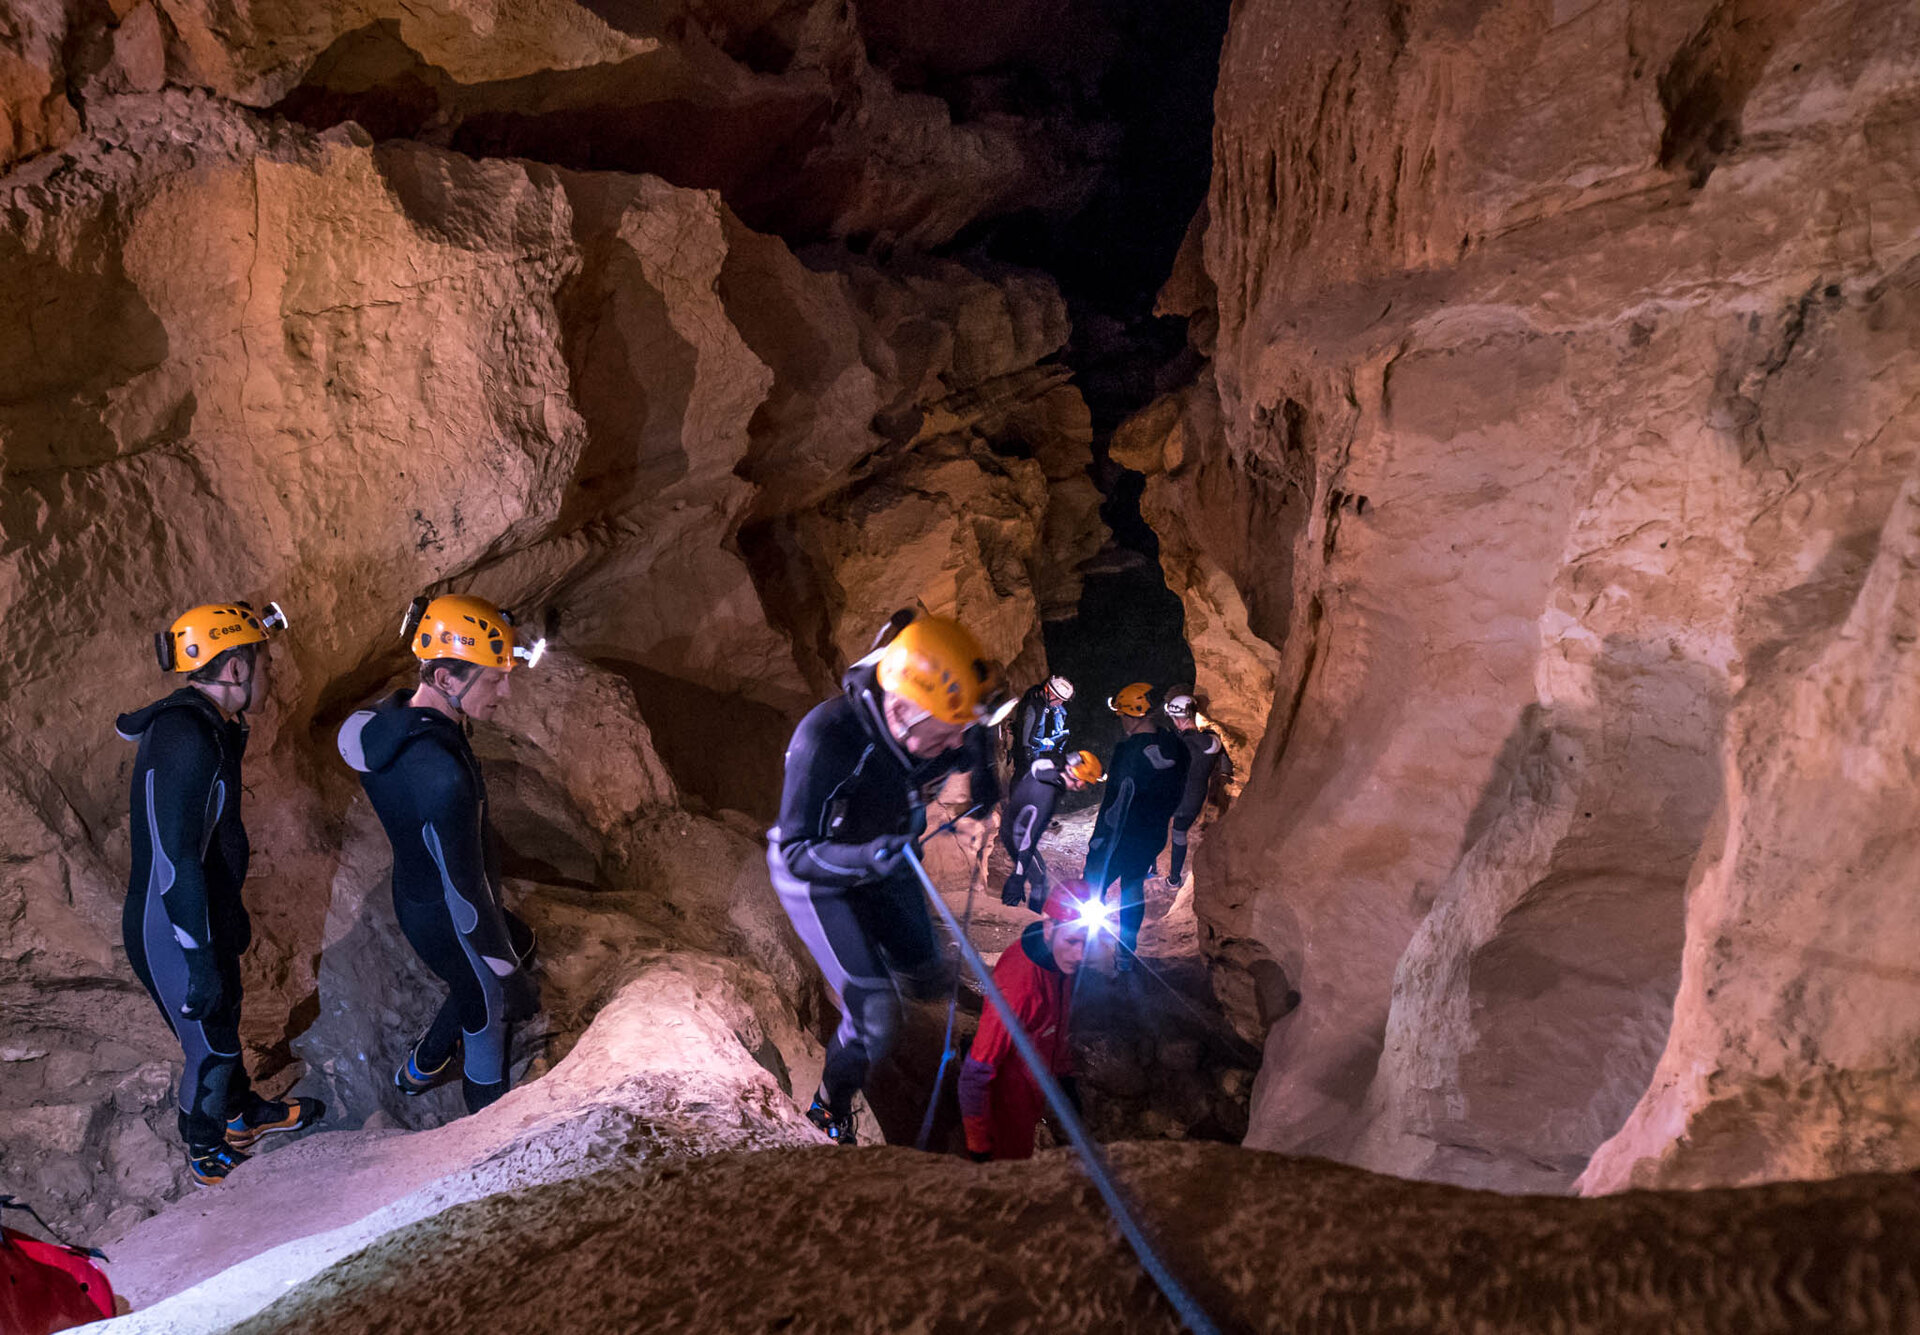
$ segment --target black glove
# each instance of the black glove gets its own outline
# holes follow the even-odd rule
[[[187,968],[187,985],[184,1001],[180,1008],[180,1015],[185,1019],[197,1021],[206,1019],[219,1009],[224,999],[224,987],[218,966],[211,949],[187,949],[183,951]]]
[[[1084,1108],[1076,1077],[1071,1075],[1057,1076],[1057,1082],[1071,1107],[1077,1116],[1084,1118]]]
[[[911,837],[904,835],[888,835],[875,838],[862,846],[862,858],[879,876],[888,876],[899,868],[904,852],[911,844]]]
[[[1000,898],[1003,905],[1008,906],[1017,906],[1025,896],[1024,888],[1016,877],[1009,877],[1003,885]]]
[[[505,1018],[510,1023],[517,1023],[531,1018],[539,1012],[540,1001],[538,984],[525,968],[518,968],[503,977],[501,981],[505,1004]]]

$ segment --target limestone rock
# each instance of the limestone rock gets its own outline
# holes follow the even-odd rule
[[[392,1233],[296,1288],[237,1329],[251,1335],[370,1329],[426,1332],[500,1321],[587,1334],[653,1326],[695,1329],[894,1330],[940,1321],[1026,1330],[1168,1332],[1183,1328],[1110,1225],[1080,1166],[1064,1151],[990,1166],[886,1147],[854,1150],[791,1149],[629,1165],[474,1201]],[[1912,1272],[1920,1220],[1909,1180],[1892,1175],[1711,1193],[1647,1193],[1600,1200],[1523,1200],[1369,1175],[1344,1166],[1191,1142],[1115,1147],[1117,1173],[1173,1269],[1221,1328],[1286,1332],[1447,1328],[1497,1332],[1700,1332],[1829,1324],[1848,1330],[1898,1329],[1916,1318],[1913,1289],[1880,1277]],[[890,1259],[879,1267],[830,1264],[804,1241],[822,1235],[864,1238]],[[271,1257],[230,1275],[235,1287],[257,1284]]]
[[[711,957],[658,953],[628,960],[640,971],[609,1000],[576,1046],[540,1081],[516,1089],[484,1111],[435,1130],[409,1134],[378,1130],[321,1132],[243,1165],[215,1194],[135,1228],[114,1245],[113,1282],[140,1309],[127,1325],[130,1331],[221,1329],[272,1301],[291,1284],[398,1227],[505,1188],[557,1181],[623,1160],[691,1156],[726,1149],[808,1144],[819,1139],[765,1065],[786,1061],[805,1071],[813,1048],[753,979],[753,970]]]
[[[10,641],[0,735],[2,1047],[40,1052],[0,1086],[0,1110],[94,1106],[79,1148],[8,1155],[8,1185],[92,1228],[126,1201],[97,1186],[131,1147],[135,1117],[171,1143],[165,1100],[127,1092],[173,1054],[162,1020],[134,982],[118,947],[129,748],[111,734],[111,717],[168,689],[145,657],[156,619],[212,597],[278,598],[295,627],[275,649],[276,691],[250,739],[246,818],[253,844],[245,1041],[269,1092],[309,1072],[356,1117],[402,1118],[381,1085],[433,991],[382,915],[384,846],[333,751],[333,729],[410,663],[393,633],[400,609],[421,589],[468,587],[516,608],[565,651],[515,682],[500,729],[480,731],[516,887],[536,919],[603,964],[636,947],[752,957],[807,1024],[821,1017],[816,977],[796,959],[756,847],[791,724],[845,666],[838,645],[814,637],[821,599],[791,597],[745,527],[795,525],[846,577],[835,585],[846,642],[870,635],[894,572],[862,558],[844,530],[861,487],[887,499],[891,538],[926,557],[914,593],[965,608],[1009,659],[1038,652],[1035,586],[1043,541],[1072,547],[1051,509],[1055,485],[1085,514],[1064,458],[1085,435],[1084,407],[1047,360],[1066,338],[1064,306],[1044,278],[941,261],[887,268],[835,252],[796,256],[743,226],[714,194],[643,177],[585,174],[264,122],[209,98],[169,92],[89,96],[88,124],[111,137],[81,140],[0,185],[0,363],[11,372],[0,406],[0,613],[43,631]],[[557,1057],[621,977],[584,968],[555,985],[556,1027],[537,1044]]]
[[[1901,884],[1911,757],[1899,760],[1904,657],[1893,646],[1920,378],[1913,289],[1920,234],[1913,45],[1901,5],[1679,5],[1645,21],[1632,7],[1329,3],[1241,5],[1224,52],[1204,256],[1218,298],[1214,377],[1222,430],[1157,491],[1207,561],[1184,579],[1196,591],[1225,571],[1257,636],[1281,650],[1265,740],[1241,799],[1200,853],[1200,910],[1222,959],[1283,971],[1305,1001],[1268,1030],[1249,1143],[1345,1156],[1378,1168],[1509,1188],[1564,1190],[1623,1123],[1587,1185],[1722,1182],[1916,1163],[1909,1064],[1919,1011],[1909,982],[1888,969],[1911,918]]]

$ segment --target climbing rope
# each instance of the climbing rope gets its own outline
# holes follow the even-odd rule
[[[951,984],[941,1057],[916,1141],[916,1149],[925,1152],[928,1148],[935,1117],[948,1071],[956,1050],[953,1043],[960,983],[957,970]],[[961,929],[963,937],[970,930],[974,898],[974,885],[970,876]],[[962,847],[955,827],[960,817],[946,822],[936,833],[947,833],[956,848]]]
[[[1113,1178],[1103,1155],[1086,1131],[1028,1033],[996,984],[962,927],[933,884],[915,851],[910,847],[903,852],[934,909],[955,939],[963,959],[980,983],[986,999],[999,1014],[1014,1045],[1078,1154],[1113,1218],[1150,1278],[1166,1297],[1185,1327],[1195,1335],[1219,1335],[1219,1329],[1174,1275],[1133,1214]]]

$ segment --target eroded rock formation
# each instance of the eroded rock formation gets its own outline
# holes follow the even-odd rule
[[[1920,407],[1920,60],[1911,10],[1902,4],[1456,5],[1331,1],[1241,5],[1222,59],[1212,195],[1164,303],[1187,312],[1210,367],[1193,386],[1122,431],[1184,595],[1204,681],[1266,727],[1247,791],[1201,854],[1201,909],[1252,1030],[1260,970],[1283,970],[1306,1001],[1269,1031],[1250,1144],[1334,1154],[1391,1171],[1518,1189],[1724,1183],[1920,1164],[1920,994],[1913,971],[1912,501]]]
[[[395,1233],[297,1288],[240,1328],[251,1335],[347,1329],[439,1330],[485,1319],[609,1333],[649,1324],[685,1329],[895,1330],[938,1325],[1083,1332],[1182,1330],[1105,1219],[1078,1165],[1064,1154],[986,1167],[884,1147],[845,1154],[787,1150],[626,1167],[469,1204]],[[1597,1201],[1526,1200],[1378,1177],[1341,1166],[1213,1145],[1126,1145],[1114,1153],[1124,1183],[1142,1201],[1171,1264],[1222,1328],[1258,1331],[1441,1330],[1659,1333],[1797,1329],[1818,1322],[1849,1332],[1899,1328],[1915,1319],[1916,1198],[1903,1180],[1874,1178],[1704,1194],[1650,1193]],[[858,1264],[847,1254],[856,1243],[884,1254],[886,1265]]]
[[[296,622],[277,654],[276,706],[255,727],[248,764],[255,948],[248,957],[247,1037],[271,1078],[293,1035],[353,1116],[371,1112],[407,1007],[378,1015],[358,993],[414,968],[381,920],[385,849],[332,750],[333,726],[402,669],[394,618],[415,591],[456,582],[531,612],[567,651],[550,674],[528,673],[490,755],[516,889],[585,973],[556,981],[552,1059],[620,977],[603,955],[678,948],[756,958],[788,1013],[814,1005],[762,879],[755,819],[766,819],[787,727],[897,604],[967,613],[1022,670],[1038,670],[1038,605],[1063,593],[1049,562],[1098,541],[1087,482],[1064,461],[1086,446],[1085,409],[1046,360],[1066,336],[1059,298],[1042,277],[941,263],[888,269],[838,250],[804,256],[746,227],[716,195],[643,176],[585,173],[268,122],[204,95],[169,91],[88,102],[90,136],[15,173],[0,200],[0,362],[14,370],[0,407],[6,571],[0,591],[9,640],[0,803],[10,858],[1,892],[8,1178],[90,1226],[170,1190],[168,1035],[119,954],[127,747],[112,736],[111,715],[164,689],[145,648],[157,618],[213,596],[278,597]],[[806,551],[806,586],[753,554],[778,543]],[[889,551],[873,547],[868,515],[884,514]]]

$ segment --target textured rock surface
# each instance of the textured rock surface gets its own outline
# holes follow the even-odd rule
[[[851,7],[826,0],[648,5],[547,0],[534,5],[468,0],[425,6],[390,0],[314,5],[297,0],[31,0],[0,21],[0,167],[72,140],[102,97],[170,86],[199,90],[319,128],[354,119],[380,139],[409,138],[481,157],[528,157],[576,168],[655,173],[679,185],[720,190],[754,224],[790,235],[870,237],[918,245],[944,243],[972,221],[1021,208],[1068,209],[1085,195],[1113,135],[1080,114],[1057,52],[1075,30],[1094,38],[1076,50],[1096,59],[1102,18],[1097,6],[1019,5],[976,24],[972,59],[940,71],[938,92],[924,90],[927,63],[892,31],[864,32]]]
[[[851,1151],[787,1150],[625,1168],[475,1202],[395,1233],[301,1286],[239,1329],[249,1332],[440,1331],[484,1320],[575,1332],[651,1329],[856,1331],[980,1327],[1025,1331],[1168,1331],[1180,1328],[1113,1230],[1077,1164],[1063,1154],[989,1167],[883,1147]],[[1903,1329],[1919,1318],[1917,1204],[1909,1177],[1885,1177],[1696,1194],[1643,1194],[1597,1201],[1527,1201],[1372,1176],[1349,1168],[1221,1146],[1121,1145],[1113,1157],[1179,1273],[1222,1328],[1270,1331],[1672,1332]],[[854,1240],[886,1265],[849,1265]]]
[[[1190,404],[1165,408],[1141,446],[1171,469],[1155,493],[1185,520],[1173,554],[1205,553],[1190,608],[1218,569],[1238,588],[1252,632],[1281,649],[1265,741],[1242,799],[1203,851],[1201,912],[1227,962],[1285,970],[1306,1002],[1270,1029],[1250,1143],[1327,1152],[1396,1171],[1511,1188],[1566,1189],[1611,1135],[1586,1184],[1696,1183],[1898,1166],[1920,1162],[1911,898],[1913,745],[1905,714],[1911,486],[1919,431],[1920,63],[1911,8],[1900,4],[1399,5],[1331,2],[1241,5],[1224,53],[1203,259],[1215,296],[1217,437]],[[1164,298],[1178,308],[1206,297],[1189,265]]]
[[[334,1091],[364,1116],[418,996],[392,985],[416,971],[382,920],[384,851],[331,747],[333,726],[401,669],[393,618],[417,590],[458,583],[533,613],[572,655],[523,678],[501,730],[482,730],[516,888],[536,920],[583,953],[675,947],[755,957],[811,1022],[813,1005],[751,848],[769,800],[790,721],[846,661],[839,641],[811,636],[838,617],[850,643],[871,609],[913,600],[980,617],[1008,657],[1035,651],[1036,576],[1049,542],[1083,546],[1091,511],[1069,470],[1037,463],[1085,447],[1084,409],[1045,360],[1066,336],[1060,300],[1042,278],[945,264],[894,271],[835,252],[802,258],[742,225],[714,195],[645,177],[586,174],[270,124],[205,97],[170,91],[89,101],[90,138],[34,161],[0,186],[0,362],[10,373],[0,404],[0,614],[37,632],[8,640],[0,732],[0,813],[10,857],[0,878],[0,1041],[9,1184],[92,1229],[123,1201],[148,1209],[167,1186],[169,1036],[120,958],[127,749],[110,718],[162,690],[145,649],[156,617],[214,596],[278,597],[296,622],[278,657],[276,696],[249,744],[247,821],[254,845],[246,1038],[271,1087],[296,1075],[295,1056],[337,1066]],[[763,534],[809,532],[819,581],[845,605],[795,599],[748,559],[744,524]],[[927,556],[910,588],[845,536],[861,489],[898,498],[891,533]],[[556,985],[552,1059],[604,995],[607,979],[585,966]],[[960,565],[998,542],[991,581],[970,585]],[[379,984],[403,997],[390,1014],[360,993]],[[324,1020],[298,1055],[287,1043],[316,1018]]]
[[[616,1162],[815,1143],[819,1138],[769,1071],[784,1060],[817,1077],[820,1048],[790,1023],[767,1020],[782,1010],[752,967],[685,953],[631,953],[622,962],[627,978],[569,1054],[543,1079],[512,1091],[489,1109],[438,1129],[411,1134],[382,1130],[320,1132],[241,1167],[217,1192],[202,1193],[141,1225],[115,1244],[112,1280],[138,1309],[119,1329],[152,1332],[220,1331],[274,1299],[297,1282],[389,1232],[466,1200],[579,1175]]]

